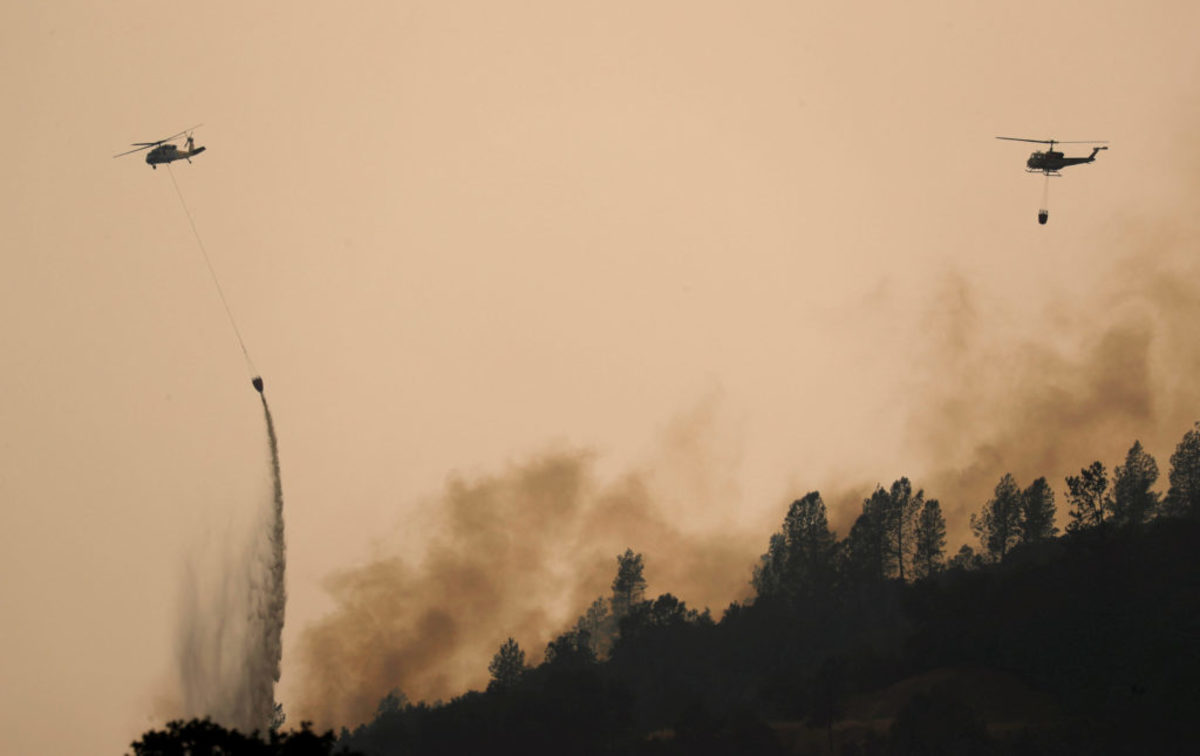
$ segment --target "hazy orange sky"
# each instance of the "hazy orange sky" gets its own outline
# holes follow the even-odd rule
[[[1166,472],[1173,445],[1194,420],[1197,224],[1200,6],[1193,2],[458,2],[341,3],[6,3],[0,10],[0,91],[4,96],[0,302],[0,607],[0,751],[116,754],[170,706],[177,589],[186,560],[240,525],[240,513],[267,485],[262,417],[240,352],[166,171],[114,153],[194,125],[208,153],[172,167],[267,391],[278,428],[288,533],[288,608],[280,698],[287,708],[303,674],[294,653],[303,631],[331,611],[325,578],[384,555],[415,559],[448,479],[495,475],[549,451],[591,452],[601,481],[642,470],[664,508],[697,530],[720,527],[764,548],[788,501],[815,487],[831,492],[909,477],[929,490],[967,469],[994,481],[1007,469],[1060,477],[1098,457],[1111,467],[1138,436]],[[1050,224],[1036,224],[1043,179],[1021,171],[1031,146],[997,141],[994,135],[1112,140],[1095,164],[1070,169],[1050,186]],[[1019,449],[1021,412],[1057,417],[1035,460],[993,460],[986,451]],[[1097,358],[1138,384],[1124,392],[1120,380],[1088,383]],[[628,545],[647,552],[651,592],[679,589],[656,579],[652,548],[629,532]],[[983,500],[948,502],[950,512],[975,511]],[[1113,418],[1083,424],[1068,408]]]

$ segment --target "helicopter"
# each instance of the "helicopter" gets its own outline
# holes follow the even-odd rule
[[[1002,140],[1027,142],[1050,145],[1046,151],[1036,151],[1030,155],[1026,163],[1026,173],[1043,173],[1046,177],[1046,191],[1043,198],[1044,205],[1048,194],[1049,177],[1061,177],[1061,169],[1070,166],[1094,162],[1099,151],[1108,149],[1106,140],[1061,141],[1006,137],[996,137]],[[1066,157],[1063,152],[1053,150],[1055,144],[1076,144],[1083,143],[1102,146],[1094,146],[1090,156]],[[1044,225],[1048,222],[1048,210],[1044,207],[1038,211],[1038,223]]]
[[[1064,153],[1054,150],[1054,144],[1069,144],[1084,143],[1096,145],[1107,145],[1107,141],[1101,140],[1085,140],[1069,141],[1032,139],[1005,137],[996,137],[1001,140],[1030,142],[1050,145],[1046,152],[1036,151],[1031,154],[1027,161],[1027,172],[1034,173],[1043,173],[1048,176],[1061,176],[1060,169],[1070,166],[1094,162],[1099,151],[1108,149],[1108,146],[1096,146],[1090,155],[1085,157],[1065,157]]]
[[[186,160],[190,163],[190,157],[200,154],[207,149],[203,146],[195,147],[192,132],[203,124],[201,124],[158,141],[146,143],[133,143],[134,149],[112,156],[119,157],[147,149],[151,150],[147,153],[145,160],[155,170],[158,164],[168,164],[174,161],[182,159]],[[180,149],[170,142],[186,134],[186,149]]]

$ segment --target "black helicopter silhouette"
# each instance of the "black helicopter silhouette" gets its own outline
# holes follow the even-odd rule
[[[156,170],[157,164],[168,164],[174,161],[184,159],[190,163],[190,157],[197,155],[205,151],[206,147],[202,146],[196,147],[191,133],[202,124],[157,141],[148,143],[133,143],[134,149],[115,155],[114,158],[126,155],[146,149],[150,149],[145,158],[146,163]],[[186,143],[186,149],[180,149],[170,142],[174,139],[187,134]]]
[[[1058,176],[1061,169],[1069,166],[1094,162],[1099,151],[1108,149],[1107,146],[1095,146],[1091,154],[1085,157],[1065,157],[1064,153],[1053,149],[1055,144],[1070,144],[1083,143],[1097,145],[1108,145],[1106,140],[1079,140],[1071,141],[1049,140],[1003,137],[996,137],[1002,140],[1048,144],[1050,148],[1046,151],[1034,151],[1027,160],[1027,172]]]
[[[1033,139],[1006,137],[995,137],[1002,140],[1048,144],[1049,148],[1045,151],[1036,151],[1031,154],[1026,163],[1027,173],[1043,173],[1047,178],[1047,188],[1050,176],[1061,176],[1061,168],[1094,162],[1099,151],[1108,149],[1106,140],[1076,140],[1070,141]],[[1090,156],[1066,157],[1063,152],[1054,150],[1054,144],[1076,144],[1083,143],[1102,146],[1094,146]],[[1046,224],[1048,220],[1048,210],[1044,207],[1038,211],[1038,224]]]

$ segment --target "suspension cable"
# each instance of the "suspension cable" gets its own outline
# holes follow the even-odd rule
[[[188,221],[207,268],[228,318],[230,324],[243,354],[251,376],[258,380],[258,375],[236,322],[224,292],[203,242],[199,234],[192,215],[172,171],[170,163],[166,163],[166,168]]]

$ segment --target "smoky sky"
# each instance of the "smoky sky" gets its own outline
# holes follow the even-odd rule
[[[251,351],[272,392],[288,494],[289,584],[280,692],[294,724],[304,678],[302,629],[344,611],[320,580],[393,558],[415,596],[458,536],[437,508],[450,469],[469,490],[560,453],[588,457],[575,512],[597,512],[601,496],[642,496],[688,542],[721,545],[748,532],[724,587],[668,583],[685,559],[658,555],[635,531],[582,550],[538,579],[559,586],[543,638],[605,590],[624,547],[645,552],[651,594],[665,590],[715,610],[737,595],[792,499],[819,488],[841,533],[870,488],[906,474],[954,515],[976,508],[1010,463],[1021,478],[1070,472],[1098,456],[1111,466],[1139,436],[1165,473],[1170,449],[1193,420],[1186,360],[1164,360],[1165,341],[1185,342],[1191,267],[1169,260],[1162,284],[1112,270],[1114,248],[1133,262],[1167,248],[1187,258],[1187,233],[1153,216],[1103,240],[1090,232],[1122,209],[1188,218],[1196,212],[1196,2],[1106,3],[1088,15],[1064,3],[881,3],[867,16],[830,3],[394,3],[305,3],[281,9],[215,2],[183,24],[159,24],[138,9],[72,1],[5,4],[4,89],[14,103],[5,171],[4,379],[3,548],[7,648],[4,752],[118,751],[145,728],[149,700],[173,661],[174,601],[177,565],[204,523],[242,517],[260,476],[260,410],[166,170],[110,155],[197,123],[205,154],[172,167]],[[1101,391],[1084,375],[1111,329],[1114,344],[1143,342],[1149,398],[1106,439],[1029,443],[1001,411],[1047,405],[1018,399],[1041,371],[1030,366],[993,373],[989,361],[1028,364],[1021,343],[1051,355],[1069,404],[1076,386]],[[696,400],[711,380],[722,383],[729,411],[747,416],[739,484],[689,516],[690,479],[713,464],[672,472],[673,487],[641,453],[660,424]],[[996,135],[1110,139],[1112,149],[1051,186],[1049,226],[1035,225],[1042,178],[1024,175],[1025,146],[994,141]],[[992,297],[1046,266],[1049,282],[1021,307],[1043,307],[1049,285],[1064,287],[1043,328],[998,334]],[[944,297],[931,268],[952,257],[974,320],[958,325],[966,354],[943,351]],[[918,300],[854,327],[861,291],[886,275],[919,282]],[[492,631],[450,675],[477,682],[509,628],[501,615],[470,619]],[[892,348],[921,306],[932,312],[928,338],[903,357]],[[1137,328],[1116,329],[1115,301],[1141,311]],[[723,500],[744,508],[733,528],[714,516]],[[1063,259],[1095,274],[1069,289]],[[726,444],[721,426],[696,439],[701,446]],[[907,396],[889,396],[896,375],[913,382]],[[534,660],[540,639],[517,636]],[[896,364],[858,363],[884,351]],[[1028,464],[997,461],[1028,450]],[[1047,447],[1060,470],[1041,469]]]
[[[370,718],[381,696],[396,688],[413,700],[445,699],[487,683],[486,664],[507,636],[518,640],[531,663],[539,662],[546,642],[569,627],[596,597],[607,596],[619,553],[628,547],[645,554],[650,595],[670,591],[696,608],[710,607],[717,617],[729,601],[747,599],[752,568],[778,524],[736,527],[714,515],[738,500],[728,478],[736,474],[737,454],[715,437],[730,431],[712,418],[716,397],[669,428],[653,465],[614,476],[601,476],[596,452],[565,447],[523,459],[496,473],[453,477],[431,505],[435,524],[419,554],[394,550],[327,579],[335,610],[305,630],[300,645],[302,677],[298,714],[324,725],[354,724]],[[1058,494],[1059,526],[1066,525],[1063,478],[1097,458],[1114,467],[1137,438],[1159,459],[1164,479],[1173,446],[1195,420],[1200,349],[1190,332],[1200,313],[1193,235],[1182,230],[1148,239],[1133,232],[1110,241],[1127,251],[1085,291],[1066,292],[1030,315],[1036,327],[1017,333],[994,327],[1005,307],[980,296],[979,285],[952,268],[933,280],[925,303],[926,327],[914,353],[905,442],[919,464],[901,473],[942,503],[948,519],[951,551],[973,539],[966,525],[970,513],[978,511],[1001,476],[1011,471],[1023,486],[1044,475]],[[877,480],[819,479],[798,485],[791,499],[820,488],[829,507],[831,525],[843,537],[875,484],[889,485],[892,477],[881,471]]]

